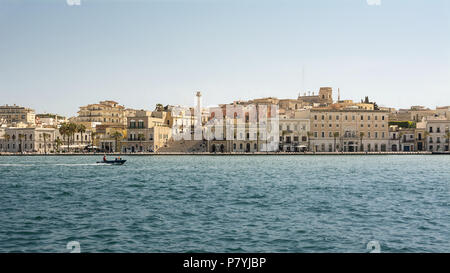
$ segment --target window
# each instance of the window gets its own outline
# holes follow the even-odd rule
[[[325,136],[325,132],[322,132],[321,135],[322,138],[326,137]]]
[[[429,129],[429,133],[433,133],[433,127],[430,127]]]

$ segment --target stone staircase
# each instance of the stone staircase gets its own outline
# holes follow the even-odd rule
[[[157,150],[158,153],[197,153],[206,152],[207,148],[207,146],[206,141],[198,140],[186,140],[176,141],[172,140],[167,143],[167,147],[163,147]]]

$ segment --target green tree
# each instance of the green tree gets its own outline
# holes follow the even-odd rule
[[[67,145],[67,151],[69,151],[70,146],[70,142],[69,135],[70,137],[69,127],[67,123],[64,123],[63,125],[62,123],[59,129],[59,132],[63,138]],[[67,140],[66,138],[67,136]]]
[[[336,151],[336,141],[339,136],[339,132],[335,132],[333,133],[334,141],[334,151]]]
[[[138,136],[137,135],[139,142],[141,150],[142,148],[142,141],[145,140],[145,135],[141,133],[139,133]]]
[[[364,152],[363,138],[365,137],[365,133],[364,132],[360,132],[360,136],[359,134],[360,140],[360,148],[361,152]]]
[[[310,141],[313,134],[313,133],[309,131],[307,132],[308,142],[308,151],[311,151],[310,145]]]
[[[123,139],[123,134],[121,132],[117,131],[116,131],[111,135],[115,140],[115,147],[116,145],[115,149],[117,153],[118,151],[119,145],[119,141]]]
[[[57,151],[59,152],[60,147],[63,143],[60,138],[58,138],[54,140],[56,148]]]
[[[97,133],[92,131],[90,131],[90,138],[91,146],[94,146],[94,143],[97,136]]]
[[[72,142],[74,145],[75,141],[75,134],[77,131],[77,124],[73,123],[69,123],[68,126],[69,136],[73,137],[72,138]]]
[[[404,132],[400,132],[400,130],[398,134],[399,146],[398,151],[401,152],[402,151],[401,146],[401,140],[404,134]]]
[[[86,131],[86,126],[82,124],[78,124],[76,130],[79,134],[80,132],[81,138],[81,142],[83,145],[83,135]]]

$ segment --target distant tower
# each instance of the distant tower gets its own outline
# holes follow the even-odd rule
[[[201,105],[200,107],[201,103],[201,96],[202,96],[200,91],[198,91],[196,92],[197,102],[197,108],[200,109]]]
[[[340,88],[338,88],[338,102],[340,102]]]
[[[194,140],[202,140],[202,128],[201,109],[201,92],[197,90],[196,95],[197,99],[197,103],[196,107],[194,111],[195,120],[193,126],[194,124]]]
[[[333,103],[332,94],[332,88],[330,87],[321,87],[319,91],[319,98],[322,103],[332,104]]]

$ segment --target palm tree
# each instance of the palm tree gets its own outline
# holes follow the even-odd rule
[[[64,140],[66,140],[66,136],[68,137],[67,142],[67,151],[69,151],[70,146],[69,148],[70,141],[69,136],[70,136],[68,124],[66,123],[65,123],[61,125],[59,129],[59,133],[60,133]]]
[[[60,138],[56,138],[54,142],[55,142],[56,149],[59,153],[59,149],[60,147],[63,143]]]
[[[398,151],[401,152],[402,151],[401,146],[401,138],[403,137],[404,133],[405,132],[399,132],[398,134],[399,146]]]
[[[334,151],[336,151],[336,140],[339,136],[339,132],[335,132],[333,133],[334,141]]]
[[[311,137],[313,134],[313,133],[309,131],[307,132],[308,142],[308,151],[312,150],[310,148],[310,141]]]
[[[86,131],[86,126],[82,124],[78,124],[76,130],[77,132],[81,134],[81,144],[83,144],[83,135]]]
[[[141,149],[142,149],[142,140],[145,140],[145,135],[141,133],[139,134],[138,134],[137,138],[138,136],[138,138]]]
[[[90,138],[91,146],[94,146],[94,142],[96,138],[97,134],[96,132],[92,131],[90,131]]]
[[[118,152],[118,148],[119,140],[123,139],[123,136],[121,132],[117,131],[116,131],[111,135],[115,140],[115,147],[116,145],[115,149],[117,153]]]
[[[360,132],[360,136],[359,134],[360,140],[361,152],[365,151],[364,150],[363,139],[365,135],[365,134],[364,132]]]
[[[74,123],[70,123],[69,122],[68,127],[69,136],[72,136],[72,142],[74,145],[75,141],[75,134],[77,131],[77,125]]]
[[[20,150],[19,148],[20,153],[23,153],[23,146],[22,148],[23,144],[23,139],[24,135],[23,134],[19,134],[18,136],[19,142],[19,146]]]
[[[50,135],[51,134],[45,133],[43,133],[44,147],[44,153],[47,154],[47,141],[46,141],[48,137],[49,139]]]
[[[450,144],[450,132],[448,129],[445,134],[446,141],[447,143],[447,148],[448,146],[447,151],[448,151],[450,147],[449,148]]]

